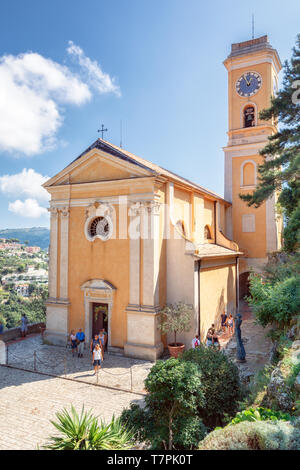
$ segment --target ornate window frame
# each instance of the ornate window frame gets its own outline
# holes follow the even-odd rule
[[[86,219],[84,227],[84,231],[86,239],[91,242],[98,238],[104,241],[111,239],[113,235],[114,227],[112,216],[114,212],[114,209],[111,204],[99,202],[96,202],[90,205],[89,205],[86,211]],[[108,234],[104,236],[104,235],[100,233],[93,236],[90,233],[90,227],[93,221],[98,218],[104,218],[108,224],[109,229],[108,230]]]
[[[82,284],[81,289],[84,293],[84,304],[85,320],[84,324],[86,337],[89,342],[92,338],[93,307],[92,304],[95,303],[103,303],[108,305],[108,347],[111,347],[111,338],[112,334],[111,325],[111,319],[113,306],[114,294],[116,288],[109,282],[105,280],[101,279],[92,279]]]

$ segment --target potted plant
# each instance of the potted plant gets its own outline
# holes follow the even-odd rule
[[[191,319],[193,312],[193,307],[181,302],[179,302],[172,305],[167,305],[160,313],[160,321],[158,326],[163,334],[170,333],[174,333],[174,342],[167,345],[171,356],[177,358],[180,353],[181,355],[185,347],[184,343],[177,342],[177,333],[188,332],[191,328]]]

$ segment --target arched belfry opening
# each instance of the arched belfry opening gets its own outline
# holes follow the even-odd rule
[[[252,127],[256,126],[255,125],[255,109],[253,105],[246,105],[243,112],[243,123],[245,128]]]

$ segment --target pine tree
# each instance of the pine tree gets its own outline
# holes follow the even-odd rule
[[[278,202],[282,209],[285,222],[284,237],[284,249],[291,252],[299,249],[300,241],[300,33],[297,38],[290,62],[286,61],[284,65],[284,73],[283,86],[276,97],[272,97],[270,108],[261,111],[259,117],[263,120],[272,120],[280,124],[278,132],[269,137],[269,143],[259,152],[264,158],[264,162],[258,168],[258,177],[259,183],[253,194],[240,195],[241,199],[247,202],[249,206],[259,207],[263,202],[275,193],[279,195]]]

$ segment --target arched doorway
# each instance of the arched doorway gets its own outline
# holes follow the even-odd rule
[[[249,272],[245,272],[239,275],[239,298],[240,300],[244,299],[244,297],[249,295],[250,294],[249,287],[249,277],[250,273]]]

